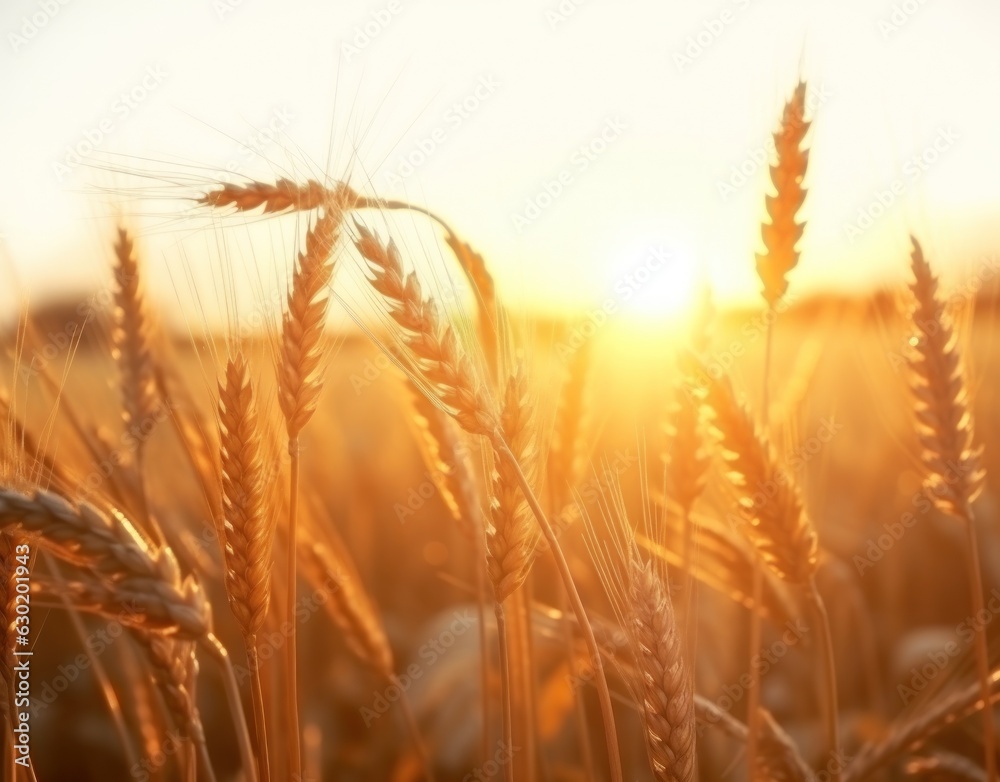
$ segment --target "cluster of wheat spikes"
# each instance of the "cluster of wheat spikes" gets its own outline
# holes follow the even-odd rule
[[[302,463],[303,443],[329,439],[312,420],[319,408],[342,404],[323,395],[324,379],[337,368],[326,327],[337,268],[357,263],[383,319],[383,331],[368,331],[401,372],[400,406],[444,511],[466,547],[478,620],[480,771],[455,778],[503,777],[510,782],[557,779],[542,734],[540,631],[555,627],[561,664],[577,686],[561,697],[580,756],[567,778],[698,780],[704,728],[745,745],[747,779],[806,782],[873,779],[894,765],[910,776],[996,780],[993,703],[1000,698],[1000,670],[991,670],[985,628],[975,634],[977,683],[888,724],[881,737],[859,746],[858,735],[842,741],[834,643],[816,576],[827,561],[813,519],[821,517],[785,460],[768,420],[773,328],[799,257],[807,163],[806,84],[799,83],[780,116],[756,267],[768,316],[760,415],[709,359],[715,326],[710,292],[706,289],[653,433],[662,483],[642,458],[637,512],[619,477],[596,452],[595,345],[589,340],[554,360],[543,380],[526,333],[511,324],[484,258],[431,211],[407,203],[362,196],[344,183],[278,181],[214,185],[197,199],[200,208],[301,219],[302,247],[290,265],[273,365],[256,358],[252,340],[226,341],[212,410],[198,404],[146,298],[141,255],[129,230],[119,227],[114,243],[114,307],[108,318],[110,351],[119,381],[121,434],[129,452],[116,451],[104,425],[80,411],[45,364],[36,382],[57,407],[68,445],[55,452],[49,427],[35,431],[18,414],[12,393],[0,396],[8,426],[2,452],[6,479],[0,490],[0,675],[5,725],[4,778],[34,778],[15,768],[17,576],[25,570],[14,554],[25,540],[41,552],[31,564],[33,605],[64,611],[82,646],[95,621],[122,627],[125,639],[101,658],[85,647],[103,704],[134,776],[159,757],[152,779],[214,780],[224,764],[205,734],[206,685],[220,687],[237,742],[241,780],[307,780],[342,732],[327,735],[299,679],[300,592],[306,583],[341,646],[395,699],[408,738],[392,779],[454,777],[454,762],[428,736],[397,675],[400,649]],[[926,492],[938,508],[966,528],[973,615],[984,609],[973,503],[986,481],[974,430],[966,376],[934,273],[914,239],[909,367]],[[824,752],[805,752],[761,701],[759,657],[764,625],[794,614],[800,601],[812,610]],[[701,689],[706,643],[699,644],[699,582],[727,595],[748,612],[750,679],[744,721],[710,701]],[[440,303],[397,245],[364,225],[362,212],[408,209],[435,222],[475,295],[476,317],[472,329]],[[947,729],[977,712],[981,715],[985,767],[934,744]],[[170,491],[153,491],[150,450],[169,437],[182,456],[166,467]],[[29,316],[18,334],[22,352],[38,348],[39,336]],[[239,651],[234,662],[215,624],[226,623]],[[173,489],[180,480],[192,481],[194,501]],[[93,465],[118,464],[95,484]],[[179,751],[161,752],[167,736],[180,736]],[[229,611],[212,610],[211,598],[225,594]],[[322,448],[306,467],[325,469]],[[495,729],[507,758],[496,764]],[[219,545],[191,545],[192,535]],[[199,679],[207,663],[217,676]],[[277,412],[266,403],[273,385]],[[848,743],[854,758],[842,768]]]

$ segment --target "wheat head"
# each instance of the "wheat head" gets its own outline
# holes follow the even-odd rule
[[[911,261],[914,278],[910,285],[915,305],[911,317],[914,330],[909,354],[910,386],[913,395],[927,488],[937,507],[949,515],[966,518],[969,506],[984,488],[985,472],[981,465],[982,447],[975,445],[973,416],[969,404],[969,397],[953,327],[938,294],[939,284],[916,239],[911,237],[913,247]]]
[[[799,257],[797,245],[802,236],[804,224],[796,221],[796,215],[804,200],[806,193],[802,186],[808,164],[809,152],[801,147],[810,123],[804,120],[806,84],[801,81],[784,107],[780,129],[773,134],[778,163],[770,166],[770,174],[776,195],[766,195],[766,210],[771,222],[762,224],[761,231],[765,252],[756,256],[757,272],[763,284],[763,296],[772,308],[788,288],[787,275],[797,265]]]
[[[269,605],[273,541],[273,526],[266,505],[260,434],[252,384],[246,359],[240,351],[228,359],[224,377],[220,382],[218,412],[219,420],[227,592],[232,610],[246,637],[255,636],[264,623]]]

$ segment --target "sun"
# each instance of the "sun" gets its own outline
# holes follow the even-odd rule
[[[632,320],[663,322],[683,321],[688,316],[697,299],[700,288],[705,284],[706,272],[697,262],[694,254],[682,245],[658,243],[624,249],[616,260],[614,278],[611,288],[624,316]]]

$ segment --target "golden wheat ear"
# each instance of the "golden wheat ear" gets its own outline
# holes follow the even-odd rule
[[[273,526],[268,516],[265,497],[261,441],[253,390],[248,363],[241,352],[228,359],[224,376],[219,385],[219,402],[218,406],[225,533],[226,586],[232,610],[245,636],[255,636],[264,624],[270,599],[273,533]]]
[[[968,507],[980,493],[985,481],[985,472],[981,465],[982,446],[975,446],[973,418],[955,332],[938,294],[939,284],[917,240],[912,237],[911,267],[914,278],[910,285],[914,301],[911,320],[914,331],[910,343],[910,385],[913,396],[923,463],[927,477],[927,487],[937,507],[947,514],[963,518],[967,515]]]
[[[539,534],[512,466],[498,456],[495,460],[492,482],[492,497],[490,509],[490,526],[486,532],[487,570],[493,585],[497,602],[502,603],[521,586],[527,576],[533,561]],[[505,390],[501,415],[501,427],[504,439],[521,465],[529,482],[534,482],[537,462],[535,435],[531,419],[531,405],[524,371],[518,370],[510,376]]]
[[[460,425],[472,434],[480,434],[492,439],[498,430],[499,420],[493,402],[453,328],[442,321],[438,308],[426,297],[415,274],[404,272],[399,251],[391,240],[386,244],[359,222],[355,221],[357,236],[355,245],[367,264],[371,286],[386,302],[390,316],[400,328],[403,342],[412,355],[413,361],[421,375],[420,379],[438,403],[444,406]]]
[[[118,363],[121,375],[123,414],[127,428],[153,422],[157,399],[157,390],[150,344],[150,324],[140,282],[140,270],[132,239],[126,228],[118,228],[115,250],[116,261],[115,278],[115,326],[112,336],[115,357]]]
[[[315,411],[323,382],[323,355],[322,342],[329,305],[328,289],[332,281],[335,266],[332,253],[343,217],[341,210],[332,206],[323,211],[306,235],[305,250],[300,253],[294,268],[291,287],[282,326],[279,365],[279,404],[286,423],[289,439],[295,439]]]
[[[599,499],[600,528],[587,513],[583,513],[588,545],[601,581],[627,640],[634,667],[621,666],[643,722],[647,754],[654,779],[660,782],[694,782],[696,763],[696,731],[693,681],[685,659],[684,640],[676,619],[667,569],[663,560],[647,558],[639,544],[616,477],[609,476],[609,486]]]
[[[222,183],[197,199],[197,203],[214,208],[232,208],[239,213],[262,208],[263,213],[268,214],[289,211],[307,211],[323,207],[338,197],[347,196],[347,188],[343,184],[331,189],[314,180],[309,180],[302,184],[283,178],[273,183],[250,181],[244,184]]]
[[[687,354],[684,359],[687,374],[696,381],[694,392],[702,395],[720,444],[720,455],[727,468],[727,477],[737,494],[741,520],[739,530],[755,548],[762,559],[776,574],[789,583],[807,586],[818,569],[819,551],[817,534],[806,512],[798,489],[792,477],[778,462],[773,449],[757,428],[746,406],[737,399],[728,378],[713,376],[693,354]]]
[[[763,284],[763,297],[772,308],[788,289],[787,274],[797,265],[799,258],[797,247],[805,225],[796,221],[796,215],[803,203],[806,193],[803,183],[808,164],[809,153],[802,145],[810,124],[804,119],[805,109],[806,83],[800,82],[784,107],[780,129],[773,134],[778,161],[770,167],[770,176],[776,194],[766,196],[766,210],[771,222],[762,224],[761,231],[765,252],[756,256],[757,272]]]

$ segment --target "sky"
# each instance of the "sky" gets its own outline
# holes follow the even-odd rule
[[[190,197],[214,179],[345,176],[365,193],[410,200],[435,210],[486,257],[504,296],[526,308],[586,308],[615,297],[637,312],[654,313],[684,305],[706,281],[722,302],[751,302],[758,288],[754,270],[773,129],[798,79],[809,83],[810,157],[802,261],[792,277],[792,292],[861,291],[904,279],[908,233],[919,235],[929,257],[953,285],[988,265],[1000,238],[1000,104],[991,88],[1000,78],[1000,5],[984,0],[841,0],[837,3],[761,0],[686,3],[592,0],[511,0],[502,4],[420,0],[358,2],[198,0],[146,3],[100,0],[7,0],[0,11],[0,172],[0,258],[9,283],[5,297],[27,295],[33,302],[57,293],[107,285],[111,226],[123,214],[139,232],[154,296],[169,310],[197,300],[206,312],[225,309],[226,295],[206,292],[225,265],[257,280],[255,292],[284,282],[301,225],[287,218],[266,222],[190,220]],[[405,246],[417,253],[442,254],[429,229]]]

